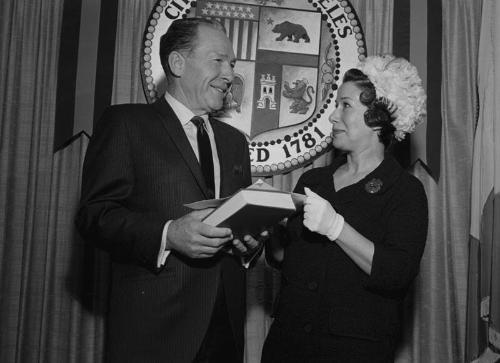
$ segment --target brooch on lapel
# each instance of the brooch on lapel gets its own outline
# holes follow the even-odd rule
[[[380,179],[376,178],[374,178],[370,180],[365,184],[365,191],[369,193],[369,194],[373,194],[378,193],[381,189],[383,185],[383,183]]]

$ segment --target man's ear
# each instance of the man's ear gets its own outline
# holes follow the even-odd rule
[[[185,63],[186,61],[184,57],[180,52],[176,51],[172,51],[169,55],[168,58],[168,62],[170,69],[172,73],[175,77],[179,77],[183,75],[184,73],[185,67]]]

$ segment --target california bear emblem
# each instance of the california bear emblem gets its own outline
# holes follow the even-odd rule
[[[273,27],[272,32],[276,33],[280,33],[280,36],[275,39],[278,41],[282,41],[286,37],[288,41],[292,40],[297,43],[298,43],[300,39],[304,39],[305,42],[310,42],[310,39],[305,28],[301,24],[292,23],[288,21],[283,22],[278,24]]]

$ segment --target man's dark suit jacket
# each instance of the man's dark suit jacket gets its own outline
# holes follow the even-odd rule
[[[199,164],[179,120],[165,99],[161,99],[152,105],[122,105],[110,107],[101,118],[90,141],[84,163],[81,201],[76,220],[77,227],[86,240],[109,252],[112,260],[112,281],[109,306],[107,344],[107,361],[131,362],[191,362],[199,348],[209,323],[219,284],[223,283],[228,311],[238,350],[243,355],[243,328],[245,313],[245,275],[240,260],[223,252],[211,259],[191,259],[172,251],[163,268],[156,268],[164,224],[167,220],[179,218],[190,211],[182,204],[208,198],[207,190]],[[221,175],[221,198],[251,184],[250,162],[247,141],[241,132],[217,120],[211,120],[217,146]]]

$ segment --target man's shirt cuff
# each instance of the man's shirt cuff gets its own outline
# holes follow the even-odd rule
[[[158,256],[157,262],[157,266],[158,268],[162,267],[165,263],[167,258],[169,255],[171,251],[170,250],[166,250],[167,238],[168,228],[172,220],[170,220],[165,223],[162,234],[162,237],[160,250]]]

